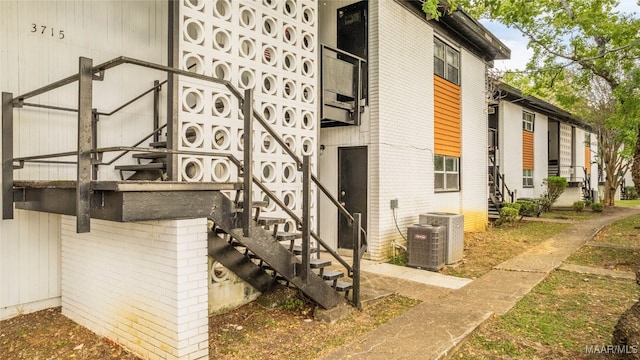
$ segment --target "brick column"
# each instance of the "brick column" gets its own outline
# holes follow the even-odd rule
[[[208,359],[208,280],[206,219],[159,221],[135,223],[121,223],[97,220],[92,220],[91,233],[77,234],[75,230],[75,217],[63,216],[61,230],[62,252],[62,306],[64,315],[95,332],[112,340],[146,359]]]

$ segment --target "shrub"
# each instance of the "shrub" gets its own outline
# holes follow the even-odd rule
[[[603,203],[599,202],[597,203],[593,203],[591,206],[592,211],[597,212],[602,212],[604,210],[604,206]]]
[[[585,207],[589,207],[590,208],[593,203],[590,199],[586,199],[585,201],[584,199],[584,203]]]
[[[585,202],[583,201],[577,201],[572,204],[573,209],[578,212],[582,212],[584,210],[585,206]]]
[[[510,224],[514,222],[518,219],[519,213],[519,207],[513,206],[504,206],[500,211],[499,218],[496,222],[496,225],[501,226],[501,225]],[[508,203],[511,204],[513,203]],[[515,205],[517,204],[512,204]]]
[[[537,201],[539,208],[541,212],[547,212],[550,210],[552,203],[551,201],[548,197],[544,196],[543,196],[539,198],[538,197]]]
[[[517,200],[516,204],[520,205],[519,211],[519,215],[522,217],[526,216],[529,217],[535,216],[539,216],[539,205],[536,203],[532,201],[528,200]]]
[[[629,200],[635,200],[639,198],[639,196],[634,186],[627,186],[626,189],[626,199]]]
[[[519,202],[512,203],[510,202],[503,202],[502,204],[502,208],[510,208],[514,209],[518,212],[520,211],[521,205]]]
[[[546,185],[546,189],[545,193],[542,197],[548,198],[550,202],[548,208],[543,211],[548,211],[553,205],[564,191],[568,185],[566,178],[557,176],[553,176],[545,179],[544,184]]]

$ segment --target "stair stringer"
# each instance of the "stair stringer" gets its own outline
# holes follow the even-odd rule
[[[248,258],[239,252],[224,239],[213,232],[209,232],[208,241],[209,255],[228,269],[233,272],[252,286],[259,291],[263,293],[270,292],[278,286],[278,282],[271,276],[263,271],[263,269],[254,263]]]
[[[232,211],[235,207],[233,202],[222,193],[215,193],[210,215],[215,224],[246,247],[288,281],[299,289],[307,296],[325,309],[332,308],[346,300],[322,279],[314,273],[310,272],[306,282],[296,274],[296,269],[301,262],[298,258],[276,240],[269,232],[258,225],[254,220],[251,224],[251,237],[243,237],[242,221],[239,213]],[[249,281],[243,277],[243,273],[235,273],[248,283]],[[228,269],[235,272],[233,268]]]

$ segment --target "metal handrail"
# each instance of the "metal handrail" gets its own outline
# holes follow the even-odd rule
[[[497,167],[495,160],[493,158],[489,157],[491,164],[494,168],[497,176],[497,180],[498,180],[495,185],[497,187],[499,184],[502,188],[502,192],[501,193],[504,199],[505,189],[507,194],[508,194],[511,201],[512,202],[514,202],[514,192],[510,190],[506,184],[506,182],[503,174],[501,174]],[[493,181],[496,181],[495,177]]]
[[[191,72],[186,70],[179,69],[123,56],[120,56],[93,67],[91,71],[94,77],[100,79],[104,77],[104,71],[123,64],[129,64],[165,72],[171,74],[183,76],[218,84],[225,86],[239,101],[241,106],[244,101],[243,94],[229,81]],[[14,97],[13,102],[14,106],[18,107],[24,105],[24,100],[47,92],[79,80],[81,74],[75,74],[19,96]],[[260,124],[295,162],[299,171],[302,166],[302,161],[290,148],[279,135],[267,122],[257,110],[253,107],[253,114],[255,118]],[[93,149],[91,153],[98,153],[112,151],[135,151],[164,152],[174,154],[184,154],[205,155],[212,156],[213,153],[188,152],[169,149],[146,149],[134,147],[109,147],[111,148]],[[353,222],[353,217],[328,191],[312,173],[311,178],[313,182],[331,201],[350,222]],[[334,252],[320,239],[319,243],[328,251],[342,264],[351,269],[338,254]],[[361,227],[360,232],[366,236],[365,230]],[[362,242],[366,247],[366,239]],[[313,237],[319,241],[317,235]],[[230,159],[232,158],[226,155],[224,156]],[[254,178],[254,182],[258,180]]]

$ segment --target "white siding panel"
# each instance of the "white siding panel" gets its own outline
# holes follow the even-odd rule
[[[544,187],[542,186],[544,179],[548,177],[548,161],[549,155],[548,146],[548,117],[541,114],[537,113],[535,115],[534,136],[534,177],[533,181],[534,187],[528,194],[524,194],[522,197],[538,198],[544,193]]]
[[[500,170],[505,178],[505,184],[512,190],[517,189],[518,196],[523,196],[522,185],[522,171],[523,167],[522,158],[522,107],[508,102],[501,102],[499,109],[499,144],[499,157]]]
[[[87,2],[53,1],[0,1],[0,90],[20,95],[78,72],[78,56],[92,57],[95,65],[121,55],[166,64],[166,3],[147,1],[116,2],[96,1]],[[17,310],[32,311],[60,303],[60,216],[17,210],[14,219],[0,222],[0,318],[15,315]],[[26,107],[14,110],[14,157],[74,150],[77,145],[77,114]],[[94,81],[94,107],[107,112],[152,86],[154,79],[164,79],[166,75],[127,66],[107,71],[105,81]],[[151,131],[152,121],[152,97],[148,96],[117,116],[100,118],[98,146],[131,145]],[[45,179],[54,180],[75,179],[75,165],[52,166],[29,164],[14,173],[16,179]],[[71,84],[28,100],[33,103],[54,105],[73,108],[77,106],[77,84]],[[100,180],[117,179],[117,173],[112,169],[100,169]],[[62,40],[60,30],[65,34]],[[34,23],[37,31],[32,31]]]
[[[487,206],[488,192],[487,183],[488,159],[487,151],[488,147],[487,126],[487,102],[485,86],[486,78],[485,65],[483,61],[464,49],[461,52],[461,79],[462,101],[462,153],[460,167],[461,174],[460,213],[465,215],[465,231],[480,231],[486,228],[488,221]],[[437,203],[442,206],[441,202]]]

